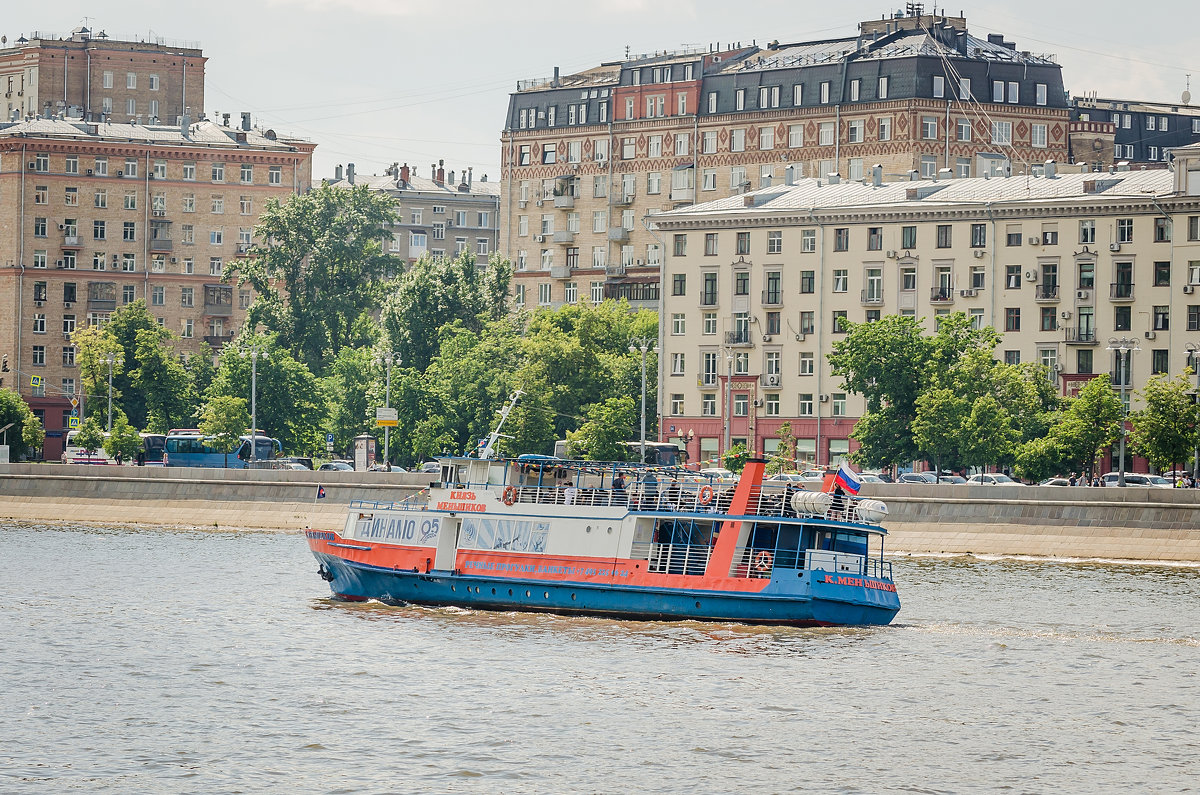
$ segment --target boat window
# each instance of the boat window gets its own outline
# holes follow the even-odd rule
[[[837,532],[834,544],[834,551],[863,555],[867,555],[867,539],[864,535],[855,533]]]

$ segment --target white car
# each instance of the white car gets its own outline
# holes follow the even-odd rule
[[[807,479],[802,475],[798,473],[777,473],[768,478],[768,481],[773,482],[788,482],[799,483],[806,482]]]
[[[1171,481],[1161,476],[1126,472],[1125,477],[1126,487],[1132,486],[1162,488],[1173,488]],[[1117,486],[1119,481],[1119,472],[1110,472],[1103,475],[1104,486]]]
[[[1001,473],[983,473],[970,476],[966,481],[968,485],[1018,486],[1022,484]]]
[[[718,479],[733,479],[737,477],[731,470],[724,468],[707,468],[699,470],[698,474],[706,477]]]

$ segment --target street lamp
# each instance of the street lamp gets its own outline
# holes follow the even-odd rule
[[[732,349],[727,349],[725,353],[727,364],[727,377],[725,393],[723,450],[721,456],[727,455],[731,444],[731,411],[732,389],[732,378],[735,355]],[[723,466],[723,458],[719,457],[716,466]]]
[[[1200,345],[1190,342],[1185,345],[1185,349],[1188,353],[1189,365],[1195,371],[1196,377],[1196,401],[1200,404]],[[1199,440],[1194,450],[1193,479],[1200,479],[1200,441]]]
[[[267,352],[257,344],[250,346],[249,353],[252,363],[252,378],[251,399],[252,427],[249,463],[252,466],[256,460],[257,444],[256,395],[257,365],[258,357],[265,359],[269,358]]]
[[[1130,352],[1141,350],[1137,339],[1124,338],[1110,338],[1107,350],[1118,352],[1119,362],[1119,376],[1121,391],[1122,415],[1119,444],[1118,487],[1126,486],[1125,475],[1125,444],[1126,430],[1125,426],[1128,409],[1126,402],[1126,391],[1128,379],[1128,360]]]
[[[641,463],[646,463],[646,375],[647,353],[655,351],[656,340],[645,337],[631,339],[629,346],[629,351],[634,354],[640,351],[641,359]]]
[[[106,362],[108,366],[108,379],[107,383],[108,391],[107,422],[107,431],[111,434],[112,428],[112,388],[113,370],[114,364],[122,361],[120,354],[113,352],[108,352],[102,356],[102,361]]]
[[[391,372],[393,364],[401,362],[401,357],[399,353],[392,351],[383,355],[382,360],[386,367],[385,408],[390,409],[390,388]],[[385,426],[385,447],[384,456],[385,464],[390,465],[390,426]]]

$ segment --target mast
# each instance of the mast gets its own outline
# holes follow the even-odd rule
[[[489,459],[493,457],[495,444],[502,435],[500,432],[511,411],[515,406],[521,396],[526,393],[517,388],[511,396],[509,404],[504,407],[500,412],[500,418],[496,427],[492,432],[478,453],[479,459]]]

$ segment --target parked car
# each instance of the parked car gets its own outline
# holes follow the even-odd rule
[[[877,475],[872,473],[863,472],[858,474],[858,478],[861,483],[884,483],[885,481]]]
[[[699,470],[698,474],[706,477],[720,479],[733,479],[737,476],[732,471],[726,468],[707,468]]]
[[[352,462],[343,460],[336,460],[327,463],[321,464],[317,471],[353,471],[354,467]]]
[[[1014,486],[1019,486],[1024,485],[1019,482],[1001,473],[983,473],[973,475],[965,480],[969,485]]]
[[[875,478],[884,483],[892,483],[896,482],[891,475],[885,472],[872,473],[868,472],[864,472],[863,475],[870,475]]]
[[[1161,476],[1126,472],[1125,477],[1126,486],[1132,486],[1162,488],[1173,488],[1174,484],[1169,480]],[[1110,472],[1103,475],[1104,486],[1117,486],[1119,482],[1119,472]]]
[[[436,461],[427,461],[422,463],[416,471],[429,474],[440,474],[441,470],[441,465]]]
[[[300,469],[313,470],[314,466],[314,462],[310,457],[300,456],[285,456],[274,460],[283,468],[298,469],[290,464],[300,464]]]
[[[291,470],[302,471],[311,471],[309,468],[298,462],[285,462],[282,466],[282,468]]]
[[[951,474],[944,474],[936,481],[943,485],[958,485],[967,484],[967,479],[959,475]]]
[[[933,473],[923,472],[906,472],[899,475],[896,482],[900,483],[919,484],[932,484],[937,481]]]
[[[1060,477],[1053,477],[1045,480],[1038,484],[1041,486],[1069,486],[1071,485],[1068,479]]]
[[[780,472],[771,476],[766,480],[773,482],[785,482],[802,483],[807,480],[804,476],[798,473],[784,473]]]

